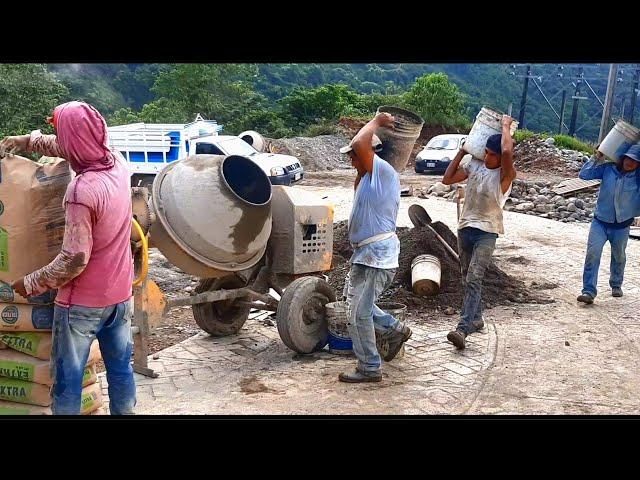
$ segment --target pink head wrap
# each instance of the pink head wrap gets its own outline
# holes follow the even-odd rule
[[[108,145],[108,134],[106,122],[100,113],[93,107],[84,102],[73,101],[57,106],[54,110],[54,119],[58,144],[66,160],[70,162],[71,166],[76,173],[82,173],[88,171],[109,169],[114,165],[115,157]]]

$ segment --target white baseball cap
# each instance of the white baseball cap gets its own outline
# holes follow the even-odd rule
[[[372,147],[374,151],[378,151],[378,148],[382,146],[382,143],[378,136],[374,134],[372,137]],[[347,146],[343,147],[339,150],[341,154],[345,154],[351,151],[352,151],[352,147],[353,139]]]

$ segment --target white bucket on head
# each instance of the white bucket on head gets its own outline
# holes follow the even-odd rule
[[[640,130],[634,126],[622,120],[619,120],[603,140],[597,150],[603,154],[611,160],[618,161],[623,154],[627,151],[630,146],[640,141]]]
[[[482,160],[485,156],[485,150],[487,139],[494,134],[500,134],[502,130],[501,122],[503,113],[484,107],[483,107],[478,114],[474,123],[464,144],[464,149],[476,158]],[[513,121],[510,128],[510,132],[513,137],[518,125],[518,121]]]
[[[412,262],[411,272],[412,274],[412,289],[414,293],[419,296],[433,296],[439,293],[441,278],[441,265],[439,259],[435,256],[426,254],[415,257]]]

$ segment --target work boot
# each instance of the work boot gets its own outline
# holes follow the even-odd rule
[[[479,331],[485,328],[485,324],[483,320],[475,320],[473,321],[472,322],[472,326],[474,327],[475,331]]]
[[[594,298],[594,296],[588,293],[584,293],[577,297],[577,301],[580,302],[587,304],[593,304]]]
[[[402,346],[412,335],[412,331],[409,327],[405,325],[401,332],[395,331],[390,332],[387,342],[388,344],[389,350],[387,354],[383,359],[385,361],[390,361],[394,359],[399,352]]]
[[[623,291],[622,291],[621,287],[612,287],[612,296],[615,297],[622,297],[623,295]]]
[[[460,350],[465,348],[465,341],[467,334],[460,330],[450,331],[446,339],[453,343],[456,348]]]
[[[382,379],[382,372],[371,372],[363,373],[357,369],[352,372],[344,372],[339,374],[339,381],[347,383],[357,383],[376,382],[380,382]]]

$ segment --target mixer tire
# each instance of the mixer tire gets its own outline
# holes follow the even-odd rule
[[[234,300],[227,300],[216,302],[193,305],[192,308],[194,318],[198,326],[203,330],[213,336],[218,337],[222,337],[237,334],[240,330],[248,318],[251,309],[250,307],[234,305]],[[205,279],[201,280],[195,290],[195,293],[201,293],[209,291],[216,291],[222,289],[229,289],[242,288],[246,286],[245,282],[237,276],[230,276],[213,279]]]
[[[325,313],[325,304],[336,301],[336,295],[334,289],[323,279],[316,277],[303,277],[295,280],[285,289],[278,306],[276,318],[279,335],[286,346],[298,353],[307,354],[323,349],[328,341],[328,325]]]

